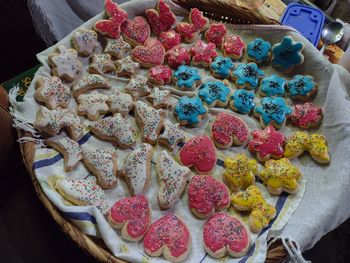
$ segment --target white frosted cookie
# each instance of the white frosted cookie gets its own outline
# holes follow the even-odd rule
[[[147,80],[146,78],[142,76],[140,76],[130,79],[129,83],[125,86],[125,91],[132,95],[132,97],[136,100],[140,97],[142,97],[150,94],[151,90],[149,86],[147,84]]]
[[[86,92],[92,89],[110,89],[111,85],[108,80],[103,77],[103,76],[96,74],[90,74],[81,78],[77,84],[73,86],[72,91],[73,89],[73,94],[76,98],[77,97],[81,94]]]
[[[81,56],[89,56],[95,50],[98,45],[97,37],[97,33],[95,31],[82,28],[75,32],[74,33],[72,38],[71,39],[72,46],[73,46]]]
[[[185,140],[185,137],[183,133],[180,128],[180,124],[176,123],[174,124],[167,120],[165,120],[164,123],[164,129],[163,133],[159,136],[158,141],[159,143],[164,145],[171,149],[174,149],[175,145],[176,145],[180,142]]]
[[[171,92],[168,90],[159,90],[159,88],[158,87],[154,87],[151,92],[151,93],[147,98],[152,101],[153,105],[153,107],[157,109],[162,108],[168,109],[172,107],[172,105],[170,102],[170,98]]]
[[[140,68],[141,67],[139,63],[133,61],[130,55],[126,57],[116,61],[115,64],[116,68],[116,72],[118,75],[119,76],[123,76],[130,77],[138,72]]]
[[[131,50],[131,46],[126,42],[124,41],[122,37],[120,37],[116,39],[106,38],[107,42],[106,46],[104,50],[104,53],[110,54],[111,56],[117,58],[115,59],[120,59],[124,57],[125,57],[126,53],[130,51]]]
[[[77,98],[78,104],[77,110],[79,115],[87,116],[89,120],[93,121],[98,119],[100,116],[105,114],[109,111],[109,107],[107,103],[108,98],[109,97],[105,95],[94,91],[93,92],[86,94],[82,94]]]
[[[124,116],[125,116],[130,112],[134,105],[134,102],[131,95],[126,93],[121,92],[117,90],[115,90],[115,92],[111,95],[110,95],[108,100],[107,102],[109,105],[109,110],[113,113],[119,112],[120,113]]]
[[[89,70],[90,73],[100,74],[101,75],[108,72],[115,71],[115,67],[112,60],[111,59],[111,55],[107,54],[93,54],[90,59]]]

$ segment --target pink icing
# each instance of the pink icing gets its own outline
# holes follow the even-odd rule
[[[203,235],[204,243],[211,251],[215,252],[218,250],[224,248],[227,244],[230,250],[235,252],[240,253],[246,250],[249,245],[249,235],[245,226],[236,218],[225,213],[216,213],[204,224]]]
[[[310,126],[314,126],[318,124],[321,119],[323,114],[321,108],[314,104],[309,102],[307,102],[308,103],[294,105],[294,109],[293,112],[290,117],[294,125],[299,126],[303,128],[307,128]]]
[[[227,145],[232,144],[232,137],[233,135],[240,144],[244,144],[248,139],[249,135],[249,131],[247,126],[243,120],[233,115],[225,113],[219,113],[215,121],[212,126],[212,131],[213,139],[217,142],[222,145]]]
[[[278,157],[282,157],[284,153],[283,145],[284,145],[286,141],[286,137],[281,133],[275,130],[276,129],[272,126],[268,126],[263,130],[257,130],[252,132],[253,139],[249,142],[248,147],[249,150],[254,153],[256,152],[262,157],[264,157],[270,154],[272,154]]]
[[[212,59],[218,56],[218,54],[216,51],[216,45],[213,43],[205,43],[204,41],[200,40],[198,40],[194,46],[190,50],[193,56],[193,58],[194,62],[201,63],[199,62],[211,63]]]
[[[176,18],[174,14],[171,11],[170,7],[162,0],[160,0],[158,4],[158,10],[152,9],[146,10],[146,15],[149,22],[152,28],[152,31],[158,36],[161,32],[169,30],[175,23],[176,22]]]
[[[144,248],[149,251],[153,253],[165,246],[169,249],[170,252],[173,257],[179,257],[186,253],[189,248],[190,239],[190,235],[188,230],[186,226],[177,216],[172,214],[169,214],[161,218],[151,225],[144,239]]]
[[[201,31],[205,28],[208,23],[208,19],[204,17],[202,12],[198,9],[196,8],[192,8],[190,14],[190,20],[194,28],[194,30],[198,30]]]
[[[211,24],[208,30],[206,31],[205,36],[207,40],[207,42],[211,42],[215,44],[216,46],[220,46],[223,42],[227,33],[227,30],[224,24],[220,23],[216,23],[218,24]]]
[[[165,50],[169,50],[177,45],[181,43],[181,39],[180,35],[173,30],[171,30],[164,32],[160,33],[158,40],[159,38],[159,40],[162,44],[165,49]]]
[[[177,45],[179,46],[176,46],[167,52],[167,61],[170,67],[175,68],[183,64],[188,65],[190,64],[191,58],[191,57],[188,51],[185,47],[180,46],[182,45]]]
[[[105,11],[109,17],[113,18],[114,20],[119,22],[120,23],[126,21],[127,17],[128,16],[126,12],[118,6],[119,5],[115,3],[111,0],[105,0]]]
[[[172,70],[167,66],[162,65],[158,65],[153,67],[149,70],[149,77],[150,77],[158,82],[160,82],[166,84],[170,83],[171,81],[172,74]]]
[[[197,32],[194,27],[194,26],[190,24],[185,22],[180,22],[182,23],[177,24],[175,28],[176,32],[178,32],[180,36],[184,39],[190,40],[194,38]]]
[[[243,52],[245,48],[245,44],[238,35],[231,35],[227,37],[226,41],[222,44],[222,48],[225,53],[229,55],[233,54],[234,55],[238,56],[242,56]]]
[[[150,36],[150,28],[145,18],[141,17],[142,16],[137,16],[132,20],[128,19],[122,27],[122,32],[129,38],[133,40],[139,44],[144,44],[144,43]]]
[[[211,212],[214,207],[218,210],[220,210],[228,206],[230,202],[229,197],[229,193],[226,186],[222,183],[216,180],[212,177],[208,175],[198,175],[193,177],[188,188],[189,208],[194,209],[201,214],[207,214]]]
[[[179,154],[180,159],[183,165],[191,167],[191,166],[195,166],[198,171],[204,173],[208,172],[212,170],[216,164],[217,159],[215,147],[213,143],[209,137],[205,135],[201,135],[194,137],[185,144],[180,151]]]
[[[150,223],[150,210],[148,202],[145,196],[135,196],[133,197],[128,197],[120,200],[115,203],[112,207],[110,211],[110,215],[114,222],[121,223],[128,221],[127,232],[131,237],[136,238],[141,236],[145,234]]]
[[[155,65],[163,64],[164,61],[165,51],[161,43],[155,38],[150,38],[145,42],[144,46],[138,46],[133,49],[132,53],[132,57],[144,63]]]

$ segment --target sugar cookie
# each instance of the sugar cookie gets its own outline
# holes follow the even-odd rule
[[[172,71],[168,66],[162,65],[157,65],[157,66],[150,68],[150,70],[148,72],[148,82],[151,83],[155,84],[160,85],[170,84],[171,82],[172,75]]]
[[[312,76],[308,75],[304,76],[305,75],[295,75],[293,79],[287,82],[288,87],[290,96],[293,99],[297,99],[303,101],[305,101],[309,99],[315,95],[318,89],[316,84],[314,81]]]
[[[283,97],[284,96],[286,92],[285,87],[286,89],[286,80],[274,74],[273,74],[268,77],[263,78],[261,82],[261,84],[259,88],[259,94],[262,96],[266,96],[270,97],[275,96],[279,96]]]
[[[322,108],[312,103],[308,102],[307,102],[303,104],[297,104],[293,106],[293,111],[291,115],[290,114],[290,119],[294,125],[304,129],[307,129],[313,127],[317,127],[321,122],[323,117],[323,113]]]
[[[184,47],[180,45],[177,45],[171,49],[166,53],[166,57],[168,65],[172,68],[176,69],[177,68],[181,65],[189,65],[191,61],[191,56],[188,50]]]
[[[124,40],[130,44],[131,46],[135,46],[144,44],[146,40],[150,37],[150,28],[145,18],[141,16],[136,16],[133,20],[129,19],[127,19],[125,23],[122,26],[122,33]]]
[[[125,57],[127,52],[131,51],[131,45],[124,41],[122,37],[120,35],[120,37],[116,39],[106,38],[106,46],[104,50],[104,53],[108,54],[117,59],[121,59]]]
[[[175,87],[181,90],[192,90],[194,89],[201,84],[201,76],[200,76],[197,68],[191,67],[184,65],[180,65],[177,70],[176,69],[173,73],[172,79],[173,77],[173,83],[177,86]]]
[[[245,89],[240,89],[235,91],[231,97],[230,108],[234,111],[243,114],[248,114],[253,110],[255,106],[255,102],[254,101],[255,97],[254,93],[250,91],[246,91]]]
[[[225,81],[224,82],[217,80],[213,81],[207,81],[203,83],[200,87],[198,92],[198,96],[205,102],[208,107],[214,107],[216,106],[223,107],[227,106],[231,90],[229,87],[229,83]]]
[[[254,89],[258,87],[260,79],[264,77],[264,71],[260,70],[255,63],[251,62],[247,64],[239,64],[233,71],[231,76],[237,86],[240,88]]]
[[[260,38],[256,38],[247,45],[247,50],[248,60],[252,61],[256,63],[261,63],[269,59],[271,55],[271,43]]]
[[[84,56],[88,56],[92,53],[94,52],[98,45],[97,37],[97,33],[95,31],[82,28],[77,31],[73,33],[73,36],[71,40],[72,45],[77,51],[79,55]]]
[[[242,39],[237,35],[228,35],[226,39],[221,46],[221,50],[222,50],[225,57],[229,57],[233,59],[240,59],[243,55],[246,48],[246,45]]]
[[[186,96],[182,96],[175,107],[174,112],[175,116],[176,114],[177,119],[180,123],[180,125],[185,125],[198,126],[203,118],[205,118],[207,114],[207,109],[203,104],[200,98],[197,96],[190,98]]]
[[[89,72],[89,73],[94,74],[98,74],[103,75],[103,74],[108,72],[115,71],[116,70],[112,60],[111,59],[111,55],[107,54],[94,54],[90,57]]]
[[[78,114],[83,116],[87,116],[89,120],[93,121],[99,119],[100,115],[104,115],[105,114],[109,111],[109,107],[107,103],[108,98],[109,97],[101,93],[95,91],[87,94],[82,94],[77,98],[78,104],[77,110]]]
[[[150,94],[151,90],[147,83],[147,79],[145,77],[141,76],[137,76],[137,77],[131,79],[127,85],[125,87],[125,91],[129,93],[134,98],[132,99],[136,100],[139,98]]]
[[[229,79],[230,77],[231,70],[234,68],[234,65],[231,59],[232,58],[226,57],[218,56],[211,62],[210,66],[210,70],[213,76],[217,78],[225,79]]]
[[[190,52],[192,55],[192,63],[195,65],[200,65],[206,67],[208,67],[215,57],[219,56],[218,55],[215,44],[213,43],[206,43],[202,40],[198,40],[195,44],[190,50]]]
[[[171,94],[169,90],[159,90],[159,88],[158,87],[154,87],[151,93],[147,98],[152,101],[153,107],[157,109],[164,108],[164,109],[168,109],[172,107],[172,105],[170,102],[170,96]]]
[[[113,94],[109,96],[108,100],[107,102],[109,106],[109,110],[113,113],[120,113],[124,116],[126,116],[131,110],[134,106],[134,102],[131,95],[115,90]]]
[[[134,75],[140,71],[141,65],[138,63],[133,61],[131,57],[132,56],[127,56],[127,57],[120,59],[115,62],[116,72],[119,75],[117,76],[130,77]]]
[[[155,35],[159,35],[161,32],[168,31],[176,22],[176,17],[174,13],[171,10],[170,6],[163,1],[164,0],[159,0],[159,1],[155,9],[147,9],[145,13],[149,23],[152,29],[152,31]]]
[[[96,74],[90,74],[81,78],[77,84],[73,86],[72,91],[73,89],[73,94],[76,98],[77,97],[81,94],[86,92],[92,89],[110,89],[111,85],[108,80],[103,77],[103,76]]]
[[[225,41],[227,34],[227,30],[224,24],[222,23],[213,23],[209,25],[209,29],[204,33],[207,42],[209,43],[210,42],[214,43],[217,47],[220,47],[223,42]]]
[[[164,129],[163,134],[159,135],[158,142],[166,146],[172,150],[178,143],[184,141],[185,137],[183,133],[180,128],[180,124],[178,123],[173,124],[173,123],[167,120],[164,120]]]
[[[161,43],[155,38],[150,38],[142,45],[138,46],[133,49],[131,55],[134,61],[138,62],[139,63],[144,67],[146,68],[150,68],[154,66],[164,64],[165,50]]]
[[[165,32],[161,32],[158,38],[158,39],[162,44],[165,50],[167,51],[180,44],[181,42],[181,36],[173,30],[172,29],[170,30]]]

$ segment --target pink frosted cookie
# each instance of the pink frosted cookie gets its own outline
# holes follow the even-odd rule
[[[122,33],[124,40],[128,42],[131,46],[135,46],[144,44],[146,40],[150,37],[150,28],[145,18],[140,16],[136,16],[133,20],[128,19],[122,26]]]
[[[94,121],[98,119],[99,119],[100,115],[104,115],[105,114],[109,111],[109,107],[107,103],[108,97],[109,96],[97,92],[96,91],[86,94],[82,94],[77,98],[78,104],[77,110],[79,115],[86,116],[87,116],[89,120]]]
[[[157,87],[154,87],[152,90],[151,94],[146,98],[150,100],[151,100],[154,108],[159,109],[161,108],[168,109],[172,107],[172,105],[170,102],[170,98],[171,92],[168,90],[161,90]]]
[[[162,65],[158,65],[151,68],[148,73],[148,82],[155,84],[160,85],[170,84],[171,82],[172,75],[172,71],[168,66]]]
[[[248,148],[252,153],[256,153],[258,161],[264,162],[271,158],[278,159],[283,157],[284,151],[283,147],[286,142],[286,137],[281,133],[275,130],[274,126],[269,126],[262,130],[256,130],[251,133],[253,138],[248,144]]]
[[[163,32],[159,35],[158,39],[162,44],[166,51],[180,44],[181,43],[181,39],[180,35],[173,30],[168,30],[170,31]]]
[[[116,39],[112,39],[108,38],[106,40],[106,46],[104,50],[104,53],[109,54],[114,58],[119,59],[121,59],[125,57],[126,53],[130,51],[131,50],[131,46],[126,42],[124,41],[122,36],[120,36],[120,37]]]
[[[237,35],[229,35],[225,41],[221,46],[221,48],[225,57],[229,57],[233,59],[240,59],[243,55],[246,48],[246,45],[242,39]]]
[[[145,252],[150,256],[154,257],[159,256],[163,254],[164,258],[172,262],[180,262],[186,259],[190,251],[191,245],[191,236],[185,223],[176,216],[177,215],[169,214],[159,219],[151,225],[143,241],[144,247]]]
[[[94,54],[90,57],[89,72],[89,73],[94,74],[98,74],[102,75],[105,73],[113,71],[116,69],[113,62],[111,58],[111,55],[107,54]]]
[[[108,221],[112,226],[112,227],[117,229],[121,229],[121,234],[124,239],[135,242],[139,241],[143,238],[146,233],[151,222],[151,212],[148,201],[145,196],[136,196],[134,197],[127,197],[120,200],[115,203],[111,208],[108,214]]]
[[[74,32],[73,36],[71,40],[72,45],[77,51],[81,56],[88,56],[97,48],[98,44],[97,38],[97,34],[95,31],[82,28],[75,32]]]
[[[246,254],[250,245],[250,236],[245,225],[237,218],[225,213],[220,212],[214,215],[205,222],[203,230],[204,248],[207,253],[211,256],[215,258],[219,258],[223,257],[227,254],[233,257],[241,257]]]
[[[241,119],[231,114],[221,112],[223,113],[218,114],[212,126],[211,132],[214,142],[217,147],[222,149],[226,149],[232,146],[232,144],[237,145],[242,145],[246,143],[249,137],[249,130],[247,124]]]
[[[162,32],[167,31],[176,23],[176,17],[174,13],[172,13],[170,7],[163,0],[159,0],[158,5],[157,3],[156,9],[147,9],[145,13],[154,34],[158,35]]]
[[[216,211],[220,211],[229,207],[230,203],[229,192],[226,186],[221,182],[215,179],[209,175],[198,175],[193,177],[189,185],[188,190],[188,197],[189,207],[196,216],[201,219],[205,219],[213,215]]]
[[[107,102],[109,106],[109,110],[113,113],[120,113],[124,116],[125,116],[130,112],[134,105],[134,102],[131,95],[115,90],[113,94],[109,96],[108,100]]]
[[[294,125],[302,128],[305,129],[318,126],[321,123],[323,116],[322,108],[312,103],[308,102],[307,103],[301,104],[297,104],[293,107],[293,111],[290,117],[291,120]]]
[[[210,42],[214,43],[217,47],[220,47],[223,42],[225,41],[227,33],[227,30],[224,24],[220,23],[214,23],[210,25],[208,30],[205,33],[205,37],[208,43]]]
[[[155,38],[149,38],[144,44],[143,46],[138,46],[133,49],[131,54],[134,61],[138,62],[139,63],[144,67],[149,68],[154,66],[164,64],[165,50],[161,43]]]
[[[77,97],[81,94],[93,89],[110,89],[111,85],[108,80],[103,77],[103,76],[96,74],[90,74],[81,78],[77,84],[73,86],[72,91],[73,89],[73,94],[76,98]]]
[[[179,152],[179,158],[181,163],[186,166],[191,167],[193,166],[197,172],[201,174],[206,173],[210,173],[214,168],[216,164],[217,159],[216,150],[214,144],[208,136],[204,135],[199,135],[194,137],[187,142],[184,145]]]
[[[183,65],[189,65],[191,61],[191,56],[188,50],[184,47],[180,45],[177,45],[168,51],[166,55],[168,65],[172,68],[176,69],[178,66]]]
[[[180,128],[180,124],[176,123],[174,124],[167,120],[165,120],[164,123],[164,129],[163,133],[159,136],[158,141],[159,143],[164,145],[171,149],[174,149],[175,145],[185,140],[185,137],[183,133]]]
[[[190,51],[193,57],[192,56],[192,61],[194,65],[201,65],[205,67],[208,67],[214,58],[218,56],[218,54],[216,51],[216,47],[214,43],[206,43],[199,39],[191,49]]]

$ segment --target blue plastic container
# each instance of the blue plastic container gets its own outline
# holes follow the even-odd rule
[[[295,3],[290,3],[287,7],[281,19],[281,24],[285,25],[290,26],[296,29],[315,46],[318,44],[324,24],[325,19],[325,15],[318,9],[304,5]]]

